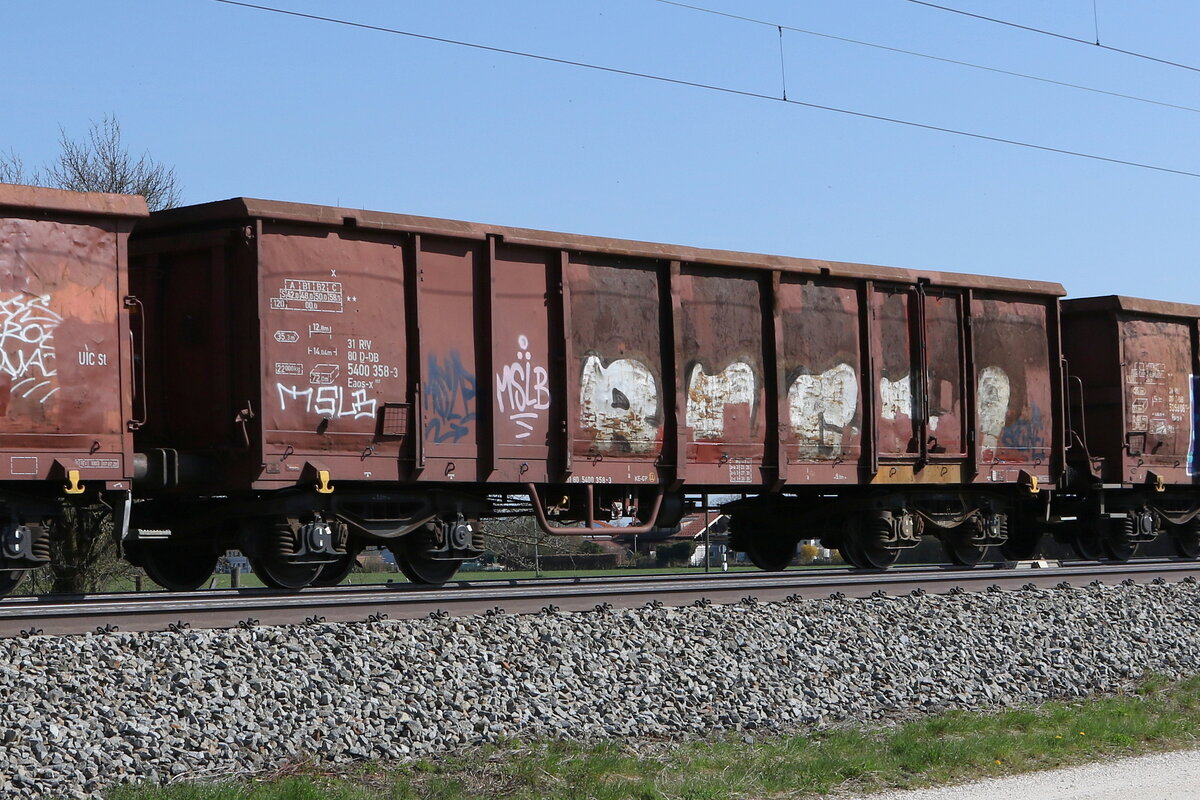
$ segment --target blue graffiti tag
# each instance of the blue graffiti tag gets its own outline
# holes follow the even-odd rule
[[[464,368],[458,350],[452,350],[442,362],[432,354],[428,356],[428,381],[425,389],[424,402],[425,410],[431,414],[425,426],[426,437],[437,443],[459,441],[470,433],[469,424],[475,421],[476,377]]]
[[[1035,403],[1032,407],[1030,416],[1026,419],[1018,419],[1003,429],[999,442],[1000,446],[1007,449],[1030,450],[1045,448],[1045,441],[1043,437],[1043,423],[1041,409]]]

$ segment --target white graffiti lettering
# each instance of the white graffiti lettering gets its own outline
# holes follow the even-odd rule
[[[518,351],[514,362],[504,365],[502,372],[496,374],[496,390],[500,413],[505,414],[522,429],[514,435],[516,439],[528,438],[533,430],[533,422],[539,418],[539,412],[548,409],[550,405],[550,396],[547,371],[544,367],[533,365],[527,337],[522,335],[518,337]]]
[[[911,418],[913,406],[913,394],[911,376],[906,375],[898,380],[892,381],[885,377],[880,378],[880,387],[881,415],[884,419],[893,420],[900,416]]]
[[[655,447],[658,429],[661,425],[657,385],[653,373],[642,362],[632,359],[616,359],[606,367],[598,356],[588,355],[584,360],[580,385],[580,425],[583,430],[592,432],[593,440],[597,446],[607,450],[638,453],[648,452]]]
[[[1005,424],[1010,400],[1010,380],[1001,367],[991,366],[980,370],[978,379],[977,402],[978,425],[981,436],[981,446],[985,449],[996,449]]]
[[[49,308],[50,296],[15,295],[0,300],[0,373],[6,374],[16,382],[12,384],[11,392],[23,398],[33,397],[40,403],[45,403],[58,389],[56,378],[55,352],[53,337],[62,317]]]
[[[309,387],[301,389],[294,385],[288,386],[281,383],[277,383],[281,411],[287,411],[290,406],[303,402],[305,413],[314,413],[322,417],[331,418],[353,417],[354,419],[375,417],[377,400],[368,399],[366,389],[358,389],[347,393],[342,386],[331,386]]]
[[[825,454],[840,455],[844,431],[853,419],[857,409],[858,391],[858,379],[854,368],[847,364],[842,363],[818,375],[806,374],[798,375],[789,389],[788,402],[791,427],[799,440],[802,453],[810,457]]]
[[[699,364],[694,366],[689,377],[686,410],[686,424],[692,428],[696,439],[722,439],[725,431],[726,407],[744,405],[749,406],[752,415],[756,395],[754,374],[751,366],[744,362],[735,362],[718,374],[708,375]]]

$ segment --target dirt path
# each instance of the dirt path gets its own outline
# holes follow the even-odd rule
[[[1195,750],[1121,759],[1069,768],[996,779],[991,779],[955,786],[921,790],[897,791],[861,796],[858,800],[1192,800],[1200,796],[1200,750]]]

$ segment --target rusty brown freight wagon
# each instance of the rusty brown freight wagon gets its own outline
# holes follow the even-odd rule
[[[137,449],[149,457],[138,487],[151,497],[174,499],[141,504],[135,528],[160,538],[144,552],[185,586],[212,564],[217,548],[240,542],[270,582],[291,587],[336,579],[363,543],[388,543],[411,578],[441,582],[480,547],[478,519],[492,513],[494,496],[528,496],[542,526],[636,515],[644,527],[677,523],[686,490],[745,494],[733,510],[734,543],[763,567],[782,568],[800,536],[821,536],[862,566],[885,566],[924,533],[942,536],[953,559],[973,564],[990,544],[1028,550],[1029,542],[1009,534],[1011,518],[1036,515],[1061,469],[1063,439],[1057,284],[912,271],[587,237],[330,207],[237,199],[157,213],[133,237],[132,283],[147,307],[147,424],[138,431]]]
[[[49,560],[47,524],[60,516],[64,500],[93,503],[101,493],[117,509],[116,524],[123,525],[128,519],[133,453],[128,428],[138,423],[131,404],[134,380],[130,348],[130,315],[137,306],[126,286],[126,241],[135,220],[148,214],[142,198],[0,184],[0,413],[4,414],[0,437],[0,594],[11,590],[26,571]]]
[[[1167,532],[1178,554],[1188,558],[1200,557],[1200,496],[1195,492],[1196,457],[1195,380],[1200,371],[1199,337],[1200,306],[1116,296],[1071,299],[1062,303],[1064,348],[1070,376],[1070,410],[1079,441],[1070,449],[1072,472],[1081,493],[1076,508],[1067,508],[1081,534],[1073,538],[1080,557],[1128,560],[1140,546]]]

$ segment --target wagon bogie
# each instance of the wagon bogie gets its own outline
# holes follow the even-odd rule
[[[50,508],[32,518],[24,514],[20,514],[11,509],[5,516],[0,516],[0,571],[22,572],[42,566],[50,562],[50,529],[49,520],[60,512],[58,508]]]

